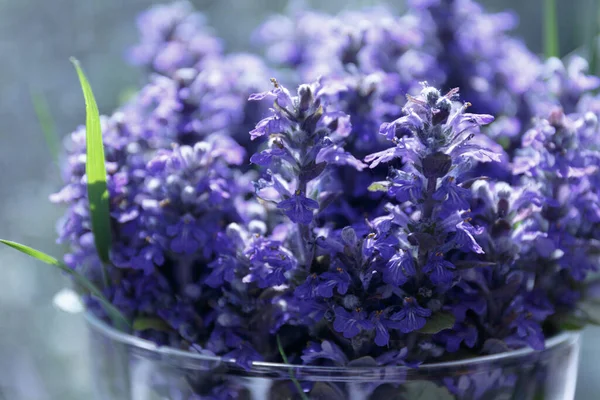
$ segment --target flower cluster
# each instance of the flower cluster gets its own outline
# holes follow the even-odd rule
[[[128,58],[133,64],[142,66],[149,71],[169,75],[181,68],[193,67],[204,60],[221,55],[223,51],[223,45],[221,40],[213,35],[207,26],[204,15],[195,11],[191,3],[185,0],[181,0],[168,5],[156,5],[139,15],[137,25],[141,35],[141,42],[129,51]]]
[[[511,13],[489,14],[471,0],[413,0],[407,14],[399,17],[382,8],[330,16],[313,12],[271,18],[257,32],[254,39],[265,49],[266,59],[248,54],[224,54],[221,43],[186,2],[153,8],[140,18],[142,41],[132,52],[133,60],[153,73],[135,98],[102,122],[113,238],[105,297],[134,324],[133,334],[167,345],[234,360],[249,369],[254,361],[277,362],[287,356],[291,362],[314,366],[409,366],[501,352],[524,347],[543,350],[547,338],[563,329],[596,321],[591,303],[599,290],[591,277],[600,262],[600,99],[593,92],[600,84],[600,78],[587,75],[584,59],[542,61],[508,33],[516,22]],[[66,186],[51,199],[69,206],[59,228],[60,239],[71,247],[64,261],[94,282],[100,282],[102,265],[95,251],[86,188],[85,129],[80,128],[70,136],[64,173]],[[458,396],[467,392],[478,398],[508,390],[516,378],[488,371],[481,379],[464,377],[443,381],[448,390]],[[319,398],[344,398],[337,388],[305,382],[301,388]],[[197,394],[210,399],[236,398],[235,390],[221,383]],[[104,319],[105,308],[90,296],[87,307]],[[360,387],[367,394],[385,393],[384,388]]]

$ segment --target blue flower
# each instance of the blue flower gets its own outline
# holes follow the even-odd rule
[[[482,233],[482,230],[478,230],[474,228],[471,224],[466,221],[462,221],[456,225],[456,232],[453,240],[463,251],[476,253],[482,254],[485,253],[473,235]]]
[[[412,256],[409,252],[400,249],[395,255],[390,258],[383,270],[383,279],[385,283],[396,286],[400,286],[406,283],[410,277],[414,276],[416,272]]]
[[[391,315],[390,318],[392,325],[395,329],[399,329],[403,333],[408,333],[419,330],[425,326],[426,322],[426,318],[431,316],[432,312],[428,309],[420,307],[416,299],[407,296],[403,301],[403,306],[402,310]]]
[[[186,214],[181,220],[174,225],[168,227],[166,233],[172,238],[170,245],[171,250],[177,253],[191,254],[197,251],[206,240],[206,233],[203,229],[196,225],[196,221],[190,214]]]
[[[458,351],[460,348],[462,342],[468,347],[473,348],[478,340],[478,331],[476,327],[472,325],[459,324],[455,324],[455,326],[451,329],[446,329],[436,335],[437,339],[443,342],[445,342],[446,350],[452,353]]]
[[[276,208],[283,210],[285,214],[289,217],[292,222],[308,225],[313,221],[313,210],[319,209],[319,205],[317,201],[310,199],[303,195],[301,192],[297,191],[294,195],[289,198],[278,203]]]
[[[327,146],[320,149],[315,159],[316,163],[320,163],[324,162],[333,165],[347,165],[352,167],[359,171],[363,170],[367,166],[357,159],[351,154],[347,152],[340,146],[334,144]]]
[[[414,174],[409,174],[402,171],[397,171],[391,181],[391,185],[388,190],[388,194],[396,199],[400,203],[408,201],[419,202],[423,197],[423,182],[421,176]]]
[[[332,361],[334,365],[343,366],[347,364],[348,360],[344,352],[335,343],[325,340],[320,343],[310,342],[307,347],[303,351],[301,358],[307,366],[313,364],[318,360],[327,360]]]
[[[359,334],[361,330],[369,330],[373,328],[373,323],[367,319],[367,315],[365,311],[358,309],[355,310],[351,313],[347,311],[342,307],[334,307],[335,319],[333,325],[334,330],[337,332],[342,333],[345,338],[350,339]]]
[[[307,276],[306,281],[296,287],[295,291],[295,295],[300,299],[307,299],[314,298],[317,294],[317,288],[320,282],[319,277],[316,273],[314,273]]]
[[[250,161],[255,164],[263,166],[269,166],[274,159],[287,157],[288,153],[285,149],[275,147],[275,148],[268,149],[261,152],[255,154],[251,156]]]
[[[452,271],[456,268],[452,263],[442,258],[443,254],[437,253],[430,258],[423,268],[423,272],[427,273],[432,283],[435,285],[445,286],[451,284],[454,278],[454,275]]]
[[[469,209],[469,200],[471,196],[470,190],[458,186],[455,182],[455,178],[451,176],[444,178],[438,190],[433,195],[434,200],[444,201],[444,205],[455,210],[465,210]]]
[[[394,327],[394,323],[387,319],[384,315],[384,311],[378,311],[371,312],[371,314],[369,319],[373,325],[375,332],[375,344],[381,347],[387,346],[389,343],[390,335],[388,329]]]
[[[335,287],[340,295],[344,295],[348,290],[350,283],[350,277],[344,269],[339,267],[334,271],[330,271],[323,273],[319,276],[319,282],[316,286],[315,290],[317,295],[326,298],[331,298]]]

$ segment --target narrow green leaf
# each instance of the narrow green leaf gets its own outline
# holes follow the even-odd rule
[[[552,316],[552,320],[561,331],[578,331],[583,329],[588,323],[587,319],[579,317],[575,315],[569,314],[565,314],[561,315]]]
[[[108,263],[111,244],[111,232],[109,208],[109,196],[107,188],[107,178],[100,118],[98,108],[91,88],[84,73],[76,59],[70,58],[75,67],[81,84],[86,106],[86,166],[87,186],[92,228],[96,247],[99,257],[103,263]],[[103,277],[105,285],[109,284],[105,268],[103,268]]]
[[[167,332],[172,330],[166,322],[161,319],[157,318],[147,317],[139,317],[134,319],[132,324],[133,330],[140,331],[150,329]]]
[[[106,312],[116,326],[122,329],[132,327],[126,317],[115,307],[111,303],[97,287],[83,275],[70,268],[55,258],[47,254],[22,244],[6,240],[0,239],[0,242],[31,257],[57,268],[71,276],[79,287],[97,299],[103,307]]]
[[[382,191],[385,192],[387,191],[389,186],[388,182],[384,181],[379,181],[381,182],[375,182],[371,184],[368,188],[369,191],[374,192]]]
[[[60,140],[55,127],[54,121],[50,112],[48,104],[46,100],[41,93],[31,90],[30,95],[36,116],[54,163],[58,166],[59,164],[59,156]]]
[[[544,46],[546,58],[555,57],[560,57],[559,48],[559,39],[558,32],[556,0],[544,0]]]
[[[427,321],[424,327],[417,332],[428,334],[434,334],[439,332],[445,329],[450,329],[454,326],[455,318],[452,314],[444,312],[440,312],[438,313],[434,313]]]
[[[295,376],[294,370],[291,367],[289,370],[290,378],[297,390],[302,400],[309,400],[307,396]],[[289,365],[289,362],[282,345],[279,335],[277,335],[276,338],[278,349],[284,363]]]

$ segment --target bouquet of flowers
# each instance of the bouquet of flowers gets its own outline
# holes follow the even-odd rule
[[[58,227],[60,241],[70,246],[63,263],[51,260],[75,277],[89,313],[127,333],[166,346],[232,361],[250,371],[255,362],[282,362],[320,367],[399,366],[412,367],[530,348],[543,351],[547,339],[563,331],[599,321],[594,307],[599,287],[593,276],[600,260],[600,98],[594,92],[600,85],[600,78],[587,74],[587,62],[581,57],[541,59],[508,33],[517,23],[511,13],[488,14],[473,0],[415,0],[401,17],[382,7],[332,16],[309,11],[271,17],[252,37],[262,55],[227,53],[200,15],[184,2],[151,8],[138,19],[142,40],[130,53],[130,60],[148,71],[147,83],[126,105],[100,121],[105,173],[99,181],[90,179],[91,121],[69,136],[63,172],[66,186],[50,199],[68,207]],[[514,384],[514,377],[498,376],[485,382],[448,379],[441,383],[450,398],[487,398]],[[280,398],[350,399],[333,384],[294,383]],[[196,387],[193,399],[245,399],[226,379]],[[363,388],[370,398],[393,398],[380,387]],[[104,197],[98,197],[98,183],[104,183]],[[25,252],[25,246],[4,242]]]

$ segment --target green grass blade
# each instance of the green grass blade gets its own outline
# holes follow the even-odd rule
[[[41,93],[31,90],[30,95],[33,107],[45,140],[54,162],[59,167],[59,158],[60,140],[56,130],[54,121],[50,112],[48,104],[46,100]]]
[[[556,0],[544,0],[544,46],[546,58],[555,57],[560,57],[559,46],[559,41],[557,21],[557,15]]]
[[[107,177],[100,119],[98,108],[90,85],[76,58],[70,58],[75,67],[81,84],[86,106],[86,164],[87,186],[92,228],[96,247],[99,257],[103,263],[108,263],[111,244],[111,233],[109,207],[109,196],[107,188]],[[103,272],[104,284],[108,285],[108,279],[104,267]]]
[[[139,331],[143,330],[152,329],[160,331],[168,332],[172,331],[169,325],[164,321],[158,318],[146,317],[139,317],[135,319],[134,318],[132,326],[134,330]]]
[[[302,400],[309,400],[295,376],[294,370],[291,367],[289,370],[290,378],[297,390]],[[282,345],[279,335],[277,335],[276,338],[278,349],[284,363],[289,365],[289,362]]]
[[[0,239],[0,242],[33,258],[55,267],[66,273],[73,278],[76,284],[98,300],[115,325],[120,328],[131,328],[131,324],[119,310],[111,304],[109,300],[104,295],[95,285],[81,274],[67,266],[55,258],[47,254],[22,244],[6,240]]]

